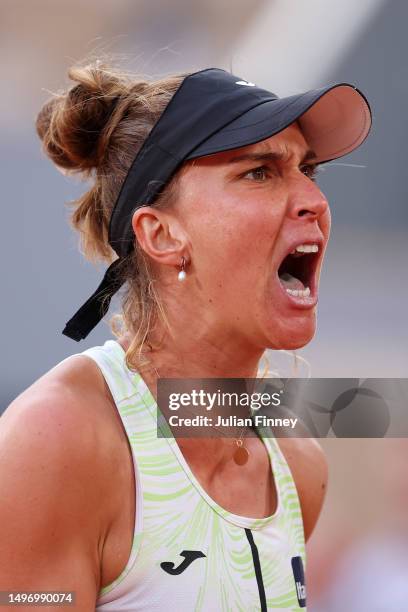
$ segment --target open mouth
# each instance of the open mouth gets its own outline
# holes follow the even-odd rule
[[[315,293],[315,273],[317,264],[319,257],[319,246],[315,243],[311,244],[300,244],[290,253],[283,260],[278,270],[278,274],[280,282],[287,294],[294,297],[307,298]]]

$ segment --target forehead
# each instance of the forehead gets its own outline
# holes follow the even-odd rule
[[[275,153],[284,160],[289,159],[293,157],[301,159],[309,152],[309,147],[297,122],[295,122],[288,127],[277,134],[254,144],[198,158],[192,161],[192,165],[206,165],[227,164],[231,162],[247,156]],[[313,157],[309,154],[308,157]]]

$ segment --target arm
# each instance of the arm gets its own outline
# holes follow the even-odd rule
[[[2,590],[63,591],[75,591],[77,605],[82,611],[94,610],[97,593],[100,585],[100,554],[103,543],[104,517],[99,509],[102,505],[96,439],[89,422],[84,419],[86,408],[70,389],[60,385],[39,386],[17,398],[0,419],[0,582]]]
[[[296,485],[302,511],[305,539],[307,542],[312,533],[319,517],[323,504],[327,487],[328,477],[328,467],[326,458],[321,447],[315,439],[309,438],[280,438],[278,442],[290,468]]]

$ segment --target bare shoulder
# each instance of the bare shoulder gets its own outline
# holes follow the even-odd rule
[[[117,509],[117,499],[111,488],[120,460],[119,447],[123,439],[105,388],[104,380],[95,363],[85,356],[73,356],[49,371],[14,400],[0,418],[0,482],[7,501],[0,506],[0,528],[2,545],[9,560],[7,566],[0,564],[1,581],[13,588],[41,588],[52,589],[55,575],[55,588],[61,588],[60,584],[66,584],[66,590],[76,590],[83,595],[84,609],[91,609],[100,585],[100,560],[106,534]]]
[[[279,438],[278,442],[292,473],[297,489],[301,505],[306,540],[310,537],[320,514],[323,504],[326,492],[328,479],[328,465],[324,452],[317,440],[310,438]]]
[[[112,401],[107,385],[95,362],[87,356],[75,355],[57,365],[36,381],[13,401],[1,417],[1,431],[16,431],[30,439],[30,444],[34,444],[40,440],[47,441],[51,448],[55,447],[61,454],[66,453],[73,463],[87,459],[96,466],[105,460],[112,461],[112,452],[117,447],[118,439],[123,439],[119,416],[113,408]],[[75,450],[75,457],[70,455]]]

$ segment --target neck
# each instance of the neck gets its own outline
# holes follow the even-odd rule
[[[242,344],[237,343],[233,346],[226,347],[222,346],[222,342],[215,342],[204,339],[198,340],[186,334],[176,343],[173,339],[165,338],[158,348],[147,349],[144,353],[151,365],[138,369],[144,381],[157,402],[157,378],[256,378],[259,362],[264,350],[249,350]],[[196,459],[201,466],[200,458],[202,454],[206,458],[207,466],[210,471],[215,470],[226,462],[231,461],[236,447],[233,438],[216,437],[206,439],[184,438],[179,441],[180,448],[188,460],[194,463]],[[125,335],[118,340],[126,352],[129,347],[132,339],[130,335]]]
[[[228,347],[222,346],[222,341],[214,342],[204,339],[200,343],[198,339],[185,337],[176,343],[173,339],[165,338],[158,347],[154,341],[146,347],[144,354],[151,364],[145,368],[145,372],[150,371],[152,379],[163,378],[256,378],[260,359],[264,353],[264,349],[249,349],[238,342]],[[118,340],[126,352],[131,343],[131,335],[124,335]]]

